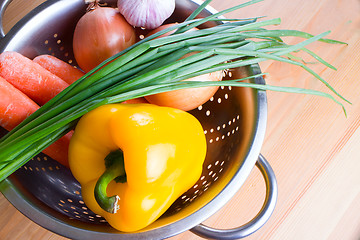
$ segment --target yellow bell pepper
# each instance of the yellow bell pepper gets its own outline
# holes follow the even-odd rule
[[[200,177],[206,153],[206,142],[203,128],[196,118],[189,113],[176,109],[148,104],[112,104],[102,106],[86,114],[79,120],[71,140],[69,150],[69,162],[71,171],[82,187],[82,194],[85,204],[94,212],[104,217],[110,225],[121,231],[130,232],[139,230],[149,225],[162,215],[178,197],[192,187]]]

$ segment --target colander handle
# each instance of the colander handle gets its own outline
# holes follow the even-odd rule
[[[277,199],[277,195],[278,191],[276,178],[274,173],[270,165],[264,157],[260,155],[256,164],[263,176],[265,180],[266,186],[266,196],[265,201],[259,213],[249,222],[239,227],[230,229],[218,229],[212,228],[203,224],[200,224],[191,229],[193,233],[207,239],[217,239],[219,240],[224,239],[232,240],[246,237],[260,229],[270,217],[275,207]]]
[[[5,37],[5,33],[3,27],[3,18],[5,11],[7,7],[10,3],[13,0],[0,0],[0,38],[1,38]]]

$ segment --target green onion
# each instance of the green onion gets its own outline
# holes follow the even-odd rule
[[[338,99],[349,102],[320,76],[303,63],[302,58],[295,57],[292,53],[301,51],[309,55],[317,62],[335,70],[333,66],[305,47],[316,41],[334,44],[345,44],[342,42],[324,38],[329,32],[322,33],[316,36],[299,31],[291,30],[267,30],[263,27],[280,24],[280,19],[275,19],[260,21],[258,17],[249,19],[225,19],[222,15],[234,10],[262,1],[253,0],[225,10],[205,18],[194,19],[212,0],[207,0],[183,22],[168,28],[140,41],[129,48],[108,59],[52,99],[20,124],[0,140],[0,182],[7,177],[34,156],[65,134],[75,126],[79,118],[88,112],[104,104],[117,103],[131,99],[173,90],[198,87],[215,86],[225,86],[248,87],[260,90],[266,90],[316,95],[328,98],[341,106],[346,114],[345,107]],[[299,66],[319,80],[331,91],[328,93],[307,89],[265,85],[252,83],[244,80],[258,78],[259,75],[233,80],[225,80],[218,82],[211,82],[182,81],[189,78],[207,73],[241,67],[259,63],[268,60],[279,61]],[[294,45],[287,45],[282,38],[288,36],[304,38],[306,40]],[[215,23],[213,27],[192,31],[187,31],[206,22],[211,22]],[[160,38],[156,37],[176,29],[174,34]]]

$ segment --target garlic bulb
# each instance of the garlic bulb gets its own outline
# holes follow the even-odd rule
[[[143,27],[147,29],[154,29],[158,27],[174,12],[175,6],[175,0],[118,0],[117,4],[120,12],[129,23],[134,26],[139,27]]]

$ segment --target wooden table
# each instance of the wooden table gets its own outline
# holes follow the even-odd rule
[[[351,101],[352,105],[346,103],[347,118],[341,108],[329,99],[314,96],[272,92],[268,92],[268,123],[265,141],[261,152],[271,164],[277,176],[279,191],[277,206],[271,218],[259,231],[252,235],[248,239],[264,239],[335,240],[339,239],[352,240],[360,240],[360,83],[360,0],[320,0],[314,1],[292,0],[265,0],[265,1],[230,14],[227,17],[245,17],[264,16],[268,19],[278,17],[282,18],[282,24],[276,28],[300,30],[315,34],[333,30],[328,37],[347,42],[348,46],[319,43],[312,44],[310,48],[338,68],[337,72],[317,64],[309,65],[331,84],[334,88]],[[237,195],[216,214],[204,223],[220,228],[229,228],[239,226],[253,217],[261,207],[265,192],[264,183],[259,171],[255,169]],[[59,240],[64,238],[54,234],[34,224],[20,213],[1,196],[0,201],[0,239],[31,239],[42,240],[46,239]],[[323,91],[327,91],[325,87],[301,68],[277,62],[266,62],[261,65],[263,71],[270,73],[266,78],[268,84],[274,85],[304,87]],[[5,16],[5,29],[7,29],[30,9],[41,1],[14,0]],[[227,8],[243,1],[237,0],[214,0],[212,6],[219,10]],[[178,240],[201,239],[188,231],[170,239]],[[297,40],[289,37],[289,43]]]

